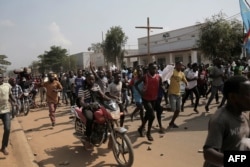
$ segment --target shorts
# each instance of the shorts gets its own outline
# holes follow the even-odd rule
[[[181,95],[179,95],[169,94],[169,99],[172,112],[173,111],[180,111],[181,109],[182,98]]]

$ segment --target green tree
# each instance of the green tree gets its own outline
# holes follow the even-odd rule
[[[123,58],[125,53],[124,46],[126,43],[128,38],[123,31],[121,27],[117,26],[113,27],[111,27],[106,34],[106,37],[102,45],[103,51],[105,58],[106,62],[109,62],[118,66],[119,67],[121,66]],[[121,63],[118,63],[119,62]]]
[[[68,69],[70,65],[70,59],[68,55],[67,50],[62,48],[59,46],[51,46],[50,51],[45,51],[45,53],[41,55],[38,56],[39,62],[38,60],[39,67],[38,69],[40,73],[44,73],[51,71],[56,72],[56,73],[64,71]],[[68,65],[66,66],[65,67],[66,61]]]
[[[197,43],[198,48],[204,53],[205,57],[206,57],[211,60],[216,57],[220,57],[226,60],[231,60],[235,58],[239,58],[241,54],[242,50],[243,27],[240,21],[235,19],[229,20],[225,19],[226,14],[220,13],[218,15],[214,15],[211,19],[206,19],[204,24],[201,25],[200,37]]]
[[[95,52],[93,53],[99,53],[103,52],[103,43],[93,43],[92,42],[91,47],[88,48],[88,51],[92,51],[91,50]]]
[[[11,65],[11,62],[10,62],[6,60],[4,60],[8,57],[5,55],[0,55],[0,73],[5,73],[7,68],[7,66]]]

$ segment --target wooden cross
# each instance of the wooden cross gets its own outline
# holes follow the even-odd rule
[[[147,59],[149,63],[150,61],[150,29],[163,29],[163,27],[150,27],[149,17],[147,17],[147,26],[138,26],[134,28],[142,28],[147,29],[147,57],[148,55]],[[152,61],[152,58],[151,59]]]

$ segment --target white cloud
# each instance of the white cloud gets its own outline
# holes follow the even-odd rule
[[[71,46],[72,44],[72,42],[70,40],[66,39],[66,37],[62,34],[59,26],[54,22],[52,23],[51,23],[49,27],[49,31],[51,32],[52,38],[51,36],[51,41],[53,45]]]
[[[12,27],[15,26],[14,22],[13,22],[10,20],[1,20],[0,22],[0,26],[8,27]]]

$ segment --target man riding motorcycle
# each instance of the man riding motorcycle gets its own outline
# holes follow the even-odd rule
[[[77,104],[79,107],[82,106],[82,112],[86,119],[86,125],[85,144],[85,149],[87,150],[91,150],[93,149],[93,145],[90,142],[90,138],[92,131],[92,126],[94,118],[94,116],[93,112],[95,112],[99,107],[97,103],[95,106],[96,107],[93,107],[93,103],[97,101],[96,99],[100,99],[106,101],[110,101],[111,99],[104,94],[101,90],[98,84],[95,83],[95,78],[93,74],[92,73],[88,73],[86,76],[86,79],[84,85],[79,89],[78,96]]]

